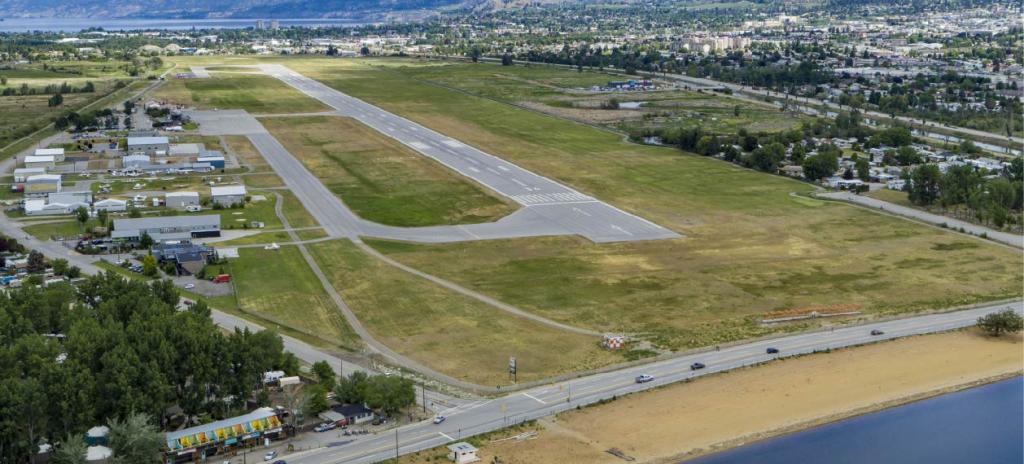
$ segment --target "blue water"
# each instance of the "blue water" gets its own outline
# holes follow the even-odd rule
[[[109,31],[132,30],[175,30],[206,29],[233,29],[255,27],[257,19],[111,19],[89,18],[4,18],[0,23],[0,32],[24,32],[35,31],[58,32],[76,32],[90,28],[102,28]],[[309,19],[277,19],[281,27],[330,27],[353,26],[364,24],[350,20],[323,18],[313,18]],[[270,19],[264,21],[269,28]]]
[[[685,464],[735,464],[870,463],[875,464],[900,463],[956,464],[973,463],[996,464],[1024,464],[1024,377],[1011,379],[870,414],[692,460]]]

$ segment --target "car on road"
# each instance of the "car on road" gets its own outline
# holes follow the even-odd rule
[[[447,417],[440,415],[437,416],[435,416],[433,420],[433,424],[439,424],[445,421]]]
[[[277,461],[276,461],[272,464],[286,464],[288,463],[284,460],[279,460]]]
[[[885,332],[879,329],[875,329],[870,332],[870,334],[873,336],[883,335],[884,333]]]
[[[635,382],[639,384],[649,382],[654,380],[654,377],[648,374],[641,374],[635,378]]]
[[[316,426],[314,429],[315,432],[325,432],[336,428],[337,424],[334,422],[326,422]]]
[[[193,283],[189,283],[184,285],[184,289],[193,289],[195,288],[195,284]]]
[[[278,453],[277,451],[269,451],[271,452],[267,452],[264,456],[264,461],[271,461],[277,457]]]
[[[779,352],[780,351],[776,348],[772,347],[768,347],[766,350],[766,353],[769,354],[778,354]]]
[[[705,364],[698,362],[696,362],[690,365],[691,370],[697,370],[705,368],[706,366]]]

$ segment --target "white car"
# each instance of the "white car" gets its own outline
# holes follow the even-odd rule
[[[195,284],[191,283],[189,283],[184,285],[184,289],[193,289],[195,288]]]
[[[277,457],[278,454],[277,451],[271,451],[266,453],[264,457],[264,461],[270,461]]]
[[[440,415],[437,416],[435,416],[433,420],[433,424],[439,424],[445,421],[447,417]]]

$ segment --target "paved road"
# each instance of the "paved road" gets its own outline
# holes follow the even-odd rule
[[[595,242],[610,242],[677,238],[678,234],[644,219],[616,208],[555,181],[531,172],[406,119],[347,95],[280,65],[260,65],[260,69],[333,108],[341,114],[354,118],[420,153],[437,161],[499,194],[511,199],[528,211],[529,219],[510,221],[517,225],[532,225],[537,222],[547,222],[551,232],[566,231],[581,235]],[[461,228],[467,232],[454,234],[460,236],[477,234],[480,238],[499,238],[492,233],[494,228],[466,226]],[[521,231],[529,232],[529,226]]]
[[[903,206],[869,197],[848,192],[832,192],[815,195],[819,197],[849,202],[901,216],[922,221],[934,225],[946,224],[949,229],[958,229],[962,228],[971,235],[980,236],[984,234],[991,240],[1018,248],[1024,248],[1024,236],[998,231],[982,226],[940,215],[934,214],[913,208]]]
[[[1012,306],[1021,312],[1021,302],[1016,302],[947,313],[927,315],[829,331],[810,333],[728,347],[721,350],[677,358],[612,372],[593,375],[562,384],[549,385],[511,394],[500,398],[467,403],[446,412],[447,420],[439,425],[425,422],[402,427],[398,430],[369,437],[359,437],[346,444],[285,456],[290,464],[369,463],[396,457],[396,435],[398,453],[404,454],[439,446],[473,435],[495,430],[507,425],[550,415],[583,405],[700,376],[770,361],[777,356],[791,356],[919,334],[951,330],[973,325],[980,316]],[[633,379],[640,374],[655,375],[655,381],[637,385]],[[689,367],[695,361],[708,365],[704,370],[692,371]],[[782,352],[778,355],[765,354],[768,347],[778,348]],[[876,337],[869,334],[874,328],[885,332]]]

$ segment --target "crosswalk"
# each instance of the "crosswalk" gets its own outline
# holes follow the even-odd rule
[[[597,201],[592,197],[576,192],[559,192],[561,193],[537,194],[530,194],[516,195],[512,197],[516,202],[525,205],[568,203]]]

